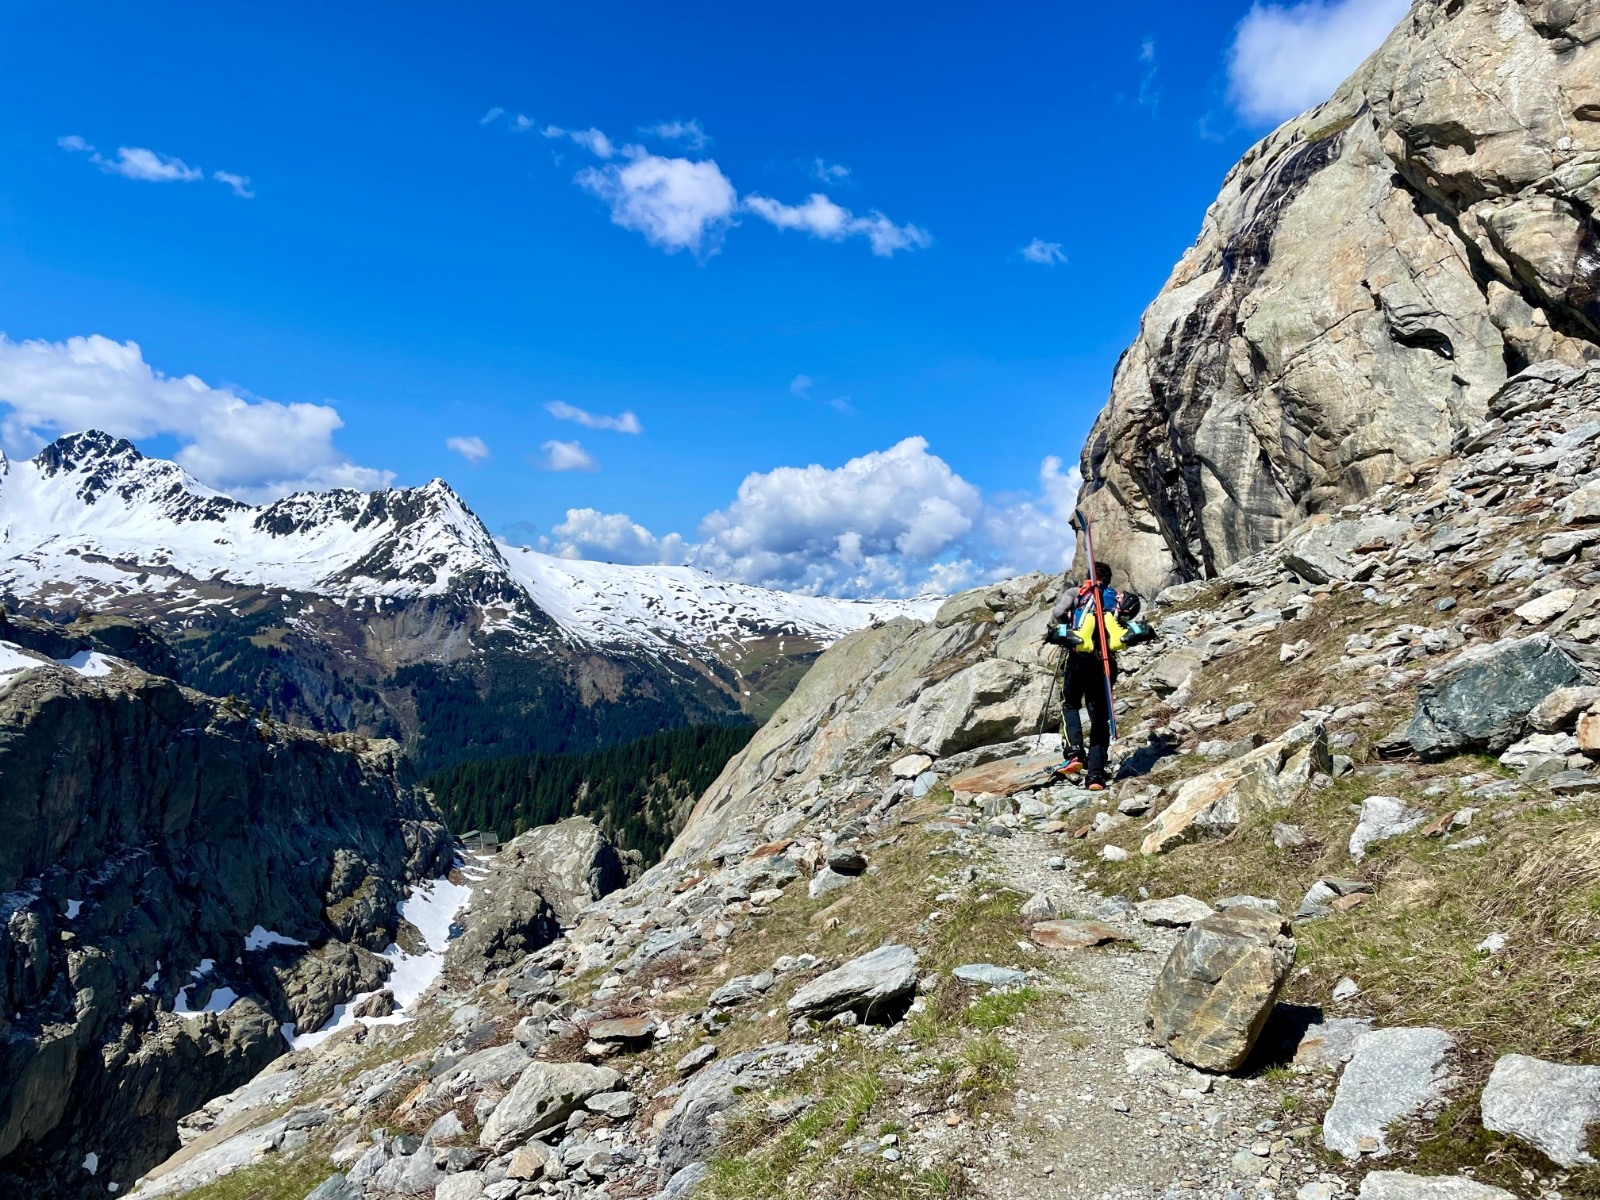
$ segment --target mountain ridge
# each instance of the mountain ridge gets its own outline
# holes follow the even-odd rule
[[[506,727],[470,745],[461,733],[433,737],[428,767],[499,752],[580,751],[679,724],[748,720],[772,710],[816,653],[847,633],[888,617],[931,613],[929,600],[858,601],[794,595],[715,578],[686,566],[634,566],[561,559],[499,540],[442,478],[414,488],[301,492],[258,507],[195,482],[177,463],[144,455],[128,440],[94,431],[64,436],[30,459],[0,462],[0,598],[13,609],[57,621],[100,610],[153,623],[166,632],[197,684],[313,727],[426,740],[426,713],[446,705],[489,705]],[[559,713],[582,715],[576,732],[562,732]],[[548,729],[527,727],[542,712]]]

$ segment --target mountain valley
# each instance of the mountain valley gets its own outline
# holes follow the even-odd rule
[[[1600,1200],[1600,253],[1600,0],[1416,0],[1382,45],[1327,99],[1247,151],[1142,323],[1083,450],[1081,503],[1118,587],[1141,592],[1152,639],[1119,651],[1109,785],[1091,788],[1056,731],[1066,654],[1048,641],[1054,603],[1081,573],[1017,575],[949,596],[868,602],[788,595],[679,568],[565,560],[494,538],[450,486],[309,492],[248,506],[102,432],[71,434],[0,470],[0,810],[14,836],[0,845],[0,1194],[62,1200],[1144,1200]]]

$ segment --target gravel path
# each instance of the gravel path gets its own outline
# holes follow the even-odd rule
[[[1147,927],[1130,915],[1107,922],[1136,935],[1136,946],[1050,954],[1070,971],[1067,1003],[1007,1039],[1019,1056],[1019,1090],[1009,1128],[989,1131],[972,1162],[985,1194],[996,1199],[1080,1200],[1139,1197],[1203,1198],[1292,1196],[1306,1181],[1324,1179],[1306,1151],[1313,1141],[1284,1105],[1287,1086],[1265,1080],[1210,1076],[1183,1068],[1145,1043],[1143,1021],[1146,998],[1179,932]],[[1046,863],[1062,853],[1051,837],[1023,832],[991,843],[987,875],[1029,895],[1043,890],[1059,897],[1070,917],[1096,917],[1103,899],[1078,883],[1071,871],[1050,870]]]

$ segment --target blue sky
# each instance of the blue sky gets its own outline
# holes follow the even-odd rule
[[[1234,160],[1276,121],[1324,98],[1406,9],[1403,0],[1316,0],[1288,7],[1157,2],[1129,7],[1016,4],[999,16],[955,5],[591,5],[431,4],[258,5],[13,6],[0,52],[0,431],[7,453],[28,453],[54,434],[94,423],[180,460],[206,482],[255,500],[298,487],[449,479],[496,532],[571,555],[695,562],[715,572],[779,586],[845,593],[915,591],[1062,563],[1073,466],[1117,360]]]

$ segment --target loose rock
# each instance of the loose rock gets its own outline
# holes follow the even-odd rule
[[[1522,1055],[1507,1055],[1497,1062],[1480,1100],[1484,1127],[1534,1145],[1561,1168],[1593,1164],[1597,1161],[1588,1149],[1591,1128],[1600,1122],[1600,1067],[1561,1065]]]
[[[1237,908],[1208,917],[1190,928],[1168,958],[1148,1003],[1146,1020],[1155,1041],[1177,1060],[1205,1070],[1233,1071],[1244,1063],[1260,1033],[1295,960],[1296,945],[1283,918],[1257,910]]]
[[[1364,1154],[1379,1155],[1388,1152],[1387,1131],[1396,1121],[1422,1113],[1442,1100],[1450,1082],[1445,1059],[1454,1044],[1453,1036],[1442,1030],[1426,1027],[1377,1029],[1359,1038],[1353,1055],[1340,1080],[1333,1103],[1323,1122],[1324,1145],[1352,1161]]]

